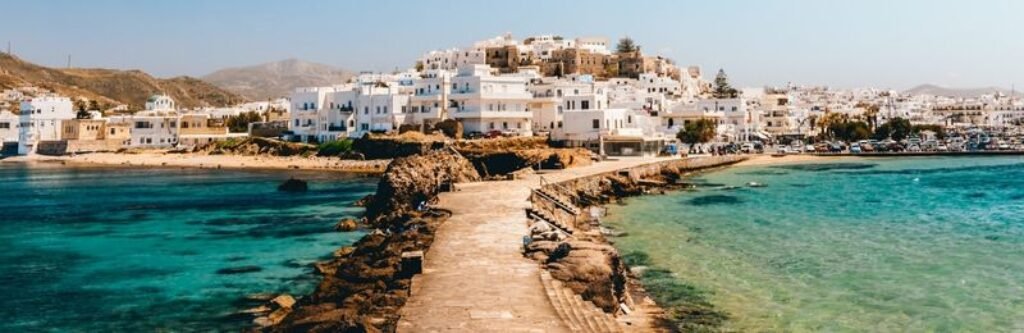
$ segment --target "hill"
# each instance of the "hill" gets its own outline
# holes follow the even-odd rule
[[[199,79],[183,76],[166,79],[155,78],[139,70],[85,69],[74,68],[70,69],[57,69],[37,65],[7,54],[0,53],[0,90],[24,86],[35,86],[51,90],[73,98],[82,97],[97,101],[108,106],[127,104],[133,109],[141,109],[149,96],[159,93],[165,93],[173,97],[179,106],[187,108],[206,106],[227,106],[246,101],[243,97],[210,84]]]
[[[973,88],[948,88],[930,84],[923,84],[904,91],[904,93],[912,95],[927,95],[953,97],[976,97],[981,95],[990,94],[997,92],[1001,92],[1008,95],[1012,92],[1008,89],[1006,89],[995,87]]]
[[[296,59],[289,59],[280,61],[244,67],[222,69],[203,77],[203,80],[253,100],[264,100],[286,96],[296,87],[320,86],[345,83],[353,76],[352,72],[327,65],[304,61]]]

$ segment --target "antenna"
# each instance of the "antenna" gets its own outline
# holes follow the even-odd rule
[[[67,59],[67,68],[71,69],[71,54],[68,54]]]
[[[12,52],[12,46],[11,41],[8,41],[7,44],[7,54],[9,55],[13,55]]]

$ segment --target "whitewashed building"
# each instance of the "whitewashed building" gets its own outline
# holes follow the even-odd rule
[[[34,154],[39,141],[59,140],[61,131],[61,121],[75,118],[75,113],[72,109],[72,102],[68,97],[50,95],[48,96],[38,96],[21,102],[19,119],[18,154]]]
[[[526,77],[510,75],[495,75],[490,67],[486,65],[461,66],[459,72],[452,80],[450,116],[463,124],[465,133],[499,131],[511,135],[532,136],[532,113],[529,109],[528,104],[533,96],[526,88],[527,82]]]
[[[164,94],[160,94],[158,95],[154,95],[148,98],[145,104],[145,110],[150,111],[173,111],[177,109],[175,101],[169,96]]]

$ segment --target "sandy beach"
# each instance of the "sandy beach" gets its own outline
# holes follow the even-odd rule
[[[19,156],[5,159],[1,162],[58,162],[66,164],[135,167],[178,167],[216,169],[220,168],[241,169],[273,169],[318,170],[359,173],[382,173],[391,160],[342,160],[337,158],[315,157],[286,157],[264,156],[219,155],[168,153],[159,151],[136,153],[101,153],[83,154],[71,156]]]

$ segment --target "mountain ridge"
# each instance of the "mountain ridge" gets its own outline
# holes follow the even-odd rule
[[[969,97],[976,97],[985,94],[991,94],[996,92],[1000,92],[1009,95],[1012,90],[998,87],[963,88],[953,88],[945,87],[934,84],[922,84],[906,90],[903,93],[914,95],[928,95],[952,97],[960,97],[964,98]]]
[[[84,98],[109,106],[127,104],[130,109],[140,110],[148,98],[155,94],[164,93],[174,98],[178,105],[185,108],[212,106],[228,106],[247,101],[243,97],[194,77],[182,76],[167,78],[157,78],[138,69],[126,70],[95,68],[68,68],[64,69],[41,66],[8,54],[0,53],[0,89],[10,89],[25,86],[34,86],[50,90],[73,99]]]
[[[319,63],[306,61],[295,58],[289,58],[282,60],[247,66],[224,68],[203,76],[202,79],[220,87],[246,97],[252,100],[264,100],[287,96],[294,89],[298,87],[330,85],[344,83],[354,76],[354,72]]]

